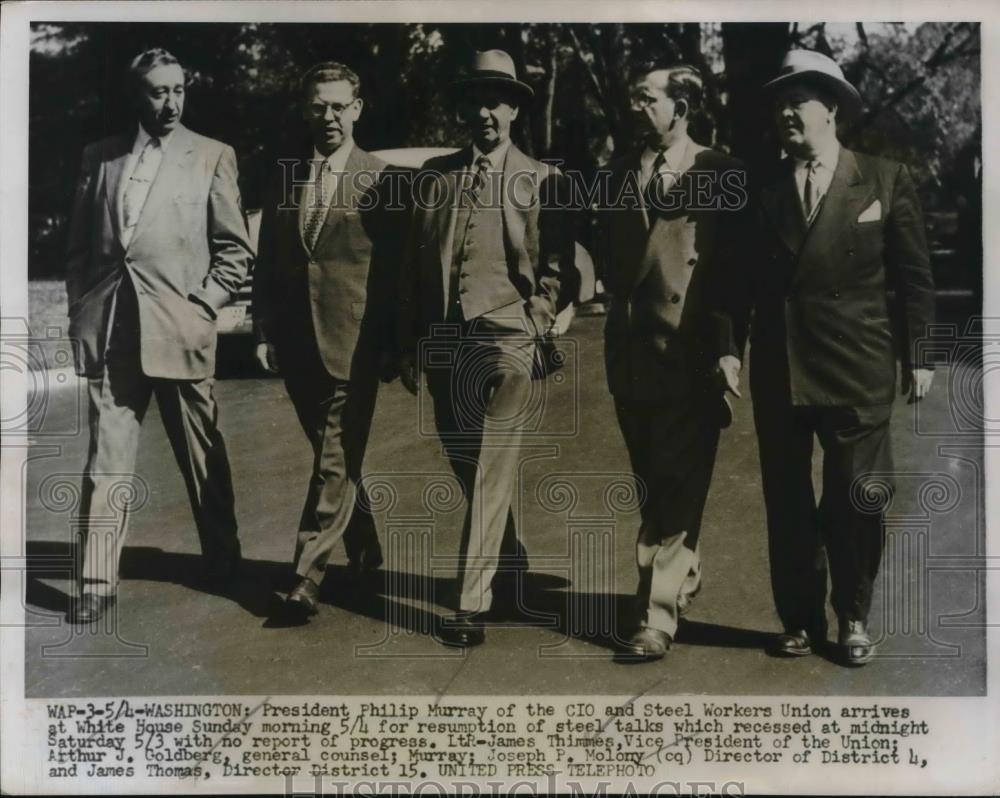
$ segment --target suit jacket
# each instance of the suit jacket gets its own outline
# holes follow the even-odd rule
[[[112,301],[120,281],[127,273],[134,285],[138,304],[141,368],[146,376],[177,379],[201,379],[215,374],[216,322],[205,308],[188,298],[193,295],[216,311],[233,298],[243,282],[253,256],[240,201],[236,157],[231,147],[179,126],[172,133],[127,249],[122,244],[117,201],[122,171],[135,138],[116,135],[86,147],[71,219],[67,256],[67,290],[70,321],[69,336],[76,341],[76,370],[79,375],[97,376],[103,368]]]
[[[302,329],[294,315],[304,311],[311,316],[312,329],[323,364],[331,376],[343,380],[378,375],[381,353],[394,351],[396,284],[400,244],[406,229],[405,212],[399,198],[389,196],[390,189],[399,191],[400,182],[392,185],[384,162],[354,145],[347,161],[335,202],[331,204],[312,253],[307,248],[301,233],[302,194],[309,177],[309,156],[282,161],[272,181],[261,224],[259,251],[254,273],[253,314],[257,340],[272,342],[280,352],[299,345],[293,334]]]
[[[503,239],[508,279],[497,283],[494,307],[501,307],[521,299],[528,322],[526,333],[541,336],[548,331],[557,313],[568,301],[568,286],[575,285],[575,247],[568,203],[560,207],[559,199],[569,199],[563,177],[556,168],[530,158],[511,143],[506,156],[503,171]],[[453,240],[452,231],[461,176],[472,160],[470,147],[458,152],[427,161],[413,183],[417,201],[410,228],[401,281],[401,303],[398,333],[401,352],[415,354],[418,341],[428,333],[431,325],[445,320],[448,308]]]
[[[757,237],[744,277],[734,318],[735,347],[742,349],[750,313],[753,308],[751,383],[756,401],[771,396],[802,406],[865,406],[891,402],[894,397],[897,353],[907,369],[915,362],[914,344],[934,319],[934,288],[921,211],[912,178],[902,164],[842,149],[829,189],[810,227],[806,223],[789,158],[772,169],[762,178],[755,217]],[[895,289],[897,323],[890,319],[890,289]]]
[[[677,172],[682,173],[660,204],[665,210],[645,209],[639,182],[640,156],[639,152],[608,164],[607,197],[602,201],[600,215],[603,244],[605,286],[612,296],[605,327],[606,372],[610,391],[619,399],[652,400],[679,396],[704,387],[718,357],[729,351],[729,327],[721,311],[720,282],[741,252],[743,236],[741,219],[745,202],[745,171],[740,161],[689,141]]]

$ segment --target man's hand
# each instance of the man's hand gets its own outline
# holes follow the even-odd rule
[[[399,362],[399,373],[401,381],[406,389],[413,395],[416,396],[419,390],[420,384],[420,373],[415,360],[411,355],[401,355]]]
[[[741,398],[741,394],[739,388],[739,376],[742,366],[740,360],[732,355],[725,355],[719,359],[717,366],[717,374],[723,387],[730,392],[737,398]]]
[[[275,348],[272,343],[262,342],[257,345],[255,354],[257,363],[265,371],[271,374],[279,374],[279,368],[278,360]]]
[[[922,400],[929,392],[933,381],[934,370],[928,369],[915,368],[911,370],[903,370],[904,378],[903,393],[908,395],[908,403],[913,403]]]

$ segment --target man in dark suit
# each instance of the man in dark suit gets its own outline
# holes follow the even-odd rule
[[[839,621],[839,643],[847,664],[862,665],[875,654],[867,623],[883,542],[882,516],[891,486],[892,463],[888,432],[895,387],[897,354],[902,360],[904,389],[917,401],[928,392],[934,374],[915,362],[915,345],[934,317],[934,290],[921,212],[913,181],[904,165],[843,149],[836,136],[836,119],[857,113],[861,98],[831,59],[811,51],[791,51],[786,57],[780,75],[766,86],[773,96],[778,136],[787,156],[763,175],[757,195],[756,242],[740,289],[733,294],[734,352],[719,363],[731,385],[736,385],[749,312],[753,310],[751,383],[767,514],[772,588],[784,633],[777,638],[773,653],[784,656],[805,656],[826,642],[827,562],[832,583],[832,604]],[[822,498],[817,507],[810,470],[814,437],[818,437],[824,452]],[[900,324],[891,323],[889,290],[894,288]]]
[[[83,482],[81,517],[84,521],[81,596],[69,617],[85,624],[99,619],[116,598],[118,562],[125,538],[128,513],[116,507],[114,488],[134,473],[140,427],[153,393],[187,487],[210,576],[217,585],[235,576],[241,558],[227,450],[217,426],[218,409],[213,396],[217,311],[235,295],[244,279],[253,254],[240,204],[235,153],[229,146],[192,132],[181,124],[186,88],[185,72],[170,53],[156,48],[139,54],[130,65],[131,92],[139,121],[134,132],[100,141],[86,148],[71,220],[67,260],[67,289],[71,337],[76,343],[76,371],[89,380],[90,447]],[[115,517],[118,526],[103,535],[95,526]]]
[[[314,453],[313,468],[300,520],[294,558],[297,581],[287,598],[286,607],[299,621],[317,613],[320,584],[337,541],[343,536],[352,572],[358,576],[376,569],[382,562],[381,547],[360,481],[379,380],[387,364],[395,365],[396,244],[406,231],[402,210],[392,211],[378,194],[387,164],[356,146],[352,130],[363,109],[359,77],[342,63],[326,62],[316,65],[302,77],[303,114],[312,139],[307,152],[279,163],[264,210],[254,282],[253,305],[258,361],[267,371],[284,374],[286,388]]]
[[[728,341],[716,311],[721,277],[731,269],[730,261],[741,250],[739,216],[745,204],[745,172],[739,161],[695,143],[688,134],[689,121],[701,109],[702,79],[691,66],[643,68],[632,82],[632,108],[643,139],[643,149],[609,163],[608,197],[600,214],[606,246],[605,285],[612,297],[605,330],[607,380],[642,499],[641,522],[636,548],[639,573],[636,628],[620,654],[625,661],[652,661],[665,655],[675,635],[679,619],[700,587],[699,533],[721,429],[730,419],[715,365]]]
[[[518,80],[509,54],[494,50],[477,53],[471,69],[456,84],[460,117],[470,134],[473,144],[452,155],[430,160],[414,183],[420,190],[405,261],[400,320],[401,376],[408,389],[416,395],[424,373],[433,402],[436,427],[468,503],[463,530],[458,613],[441,627],[442,642],[463,648],[484,642],[483,620],[493,604],[494,576],[518,583],[527,567],[511,510],[523,430],[537,408],[532,403],[531,378],[537,338],[547,334],[561,305],[560,282],[573,265],[573,238],[561,211],[545,206],[560,177],[556,169],[529,158],[510,142],[510,129],[522,104],[534,94],[528,85]],[[444,352],[425,345],[428,337],[446,341]],[[435,336],[444,324],[453,336]]]

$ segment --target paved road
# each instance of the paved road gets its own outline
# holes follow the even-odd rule
[[[76,483],[87,443],[80,424],[83,394],[74,379],[53,385],[27,474],[29,534],[27,693],[34,696],[177,694],[677,694],[976,695],[986,690],[982,572],[982,438],[974,423],[981,371],[972,363],[941,369],[936,390],[919,412],[900,401],[894,418],[897,467],[904,473],[890,519],[893,526],[872,619],[885,655],[864,669],[848,670],[821,656],[793,662],[768,658],[762,649],[777,627],[768,586],[763,508],[749,399],[738,402],[736,423],[724,435],[703,531],[705,586],[667,659],[647,666],[623,666],[612,663],[614,637],[625,632],[635,578],[632,545],[638,518],[628,499],[627,460],[603,377],[600,318],[580,318],[574,326],[575,356],[558,383],[547,383],[540,429],[526,450],[517,507],[534,566],[529,585],[533,624],[490,628],[485,646],[463,654],[442,648],[432,637],[433,620],[449,609],[462,508],[447,495],[447,469],[421,408],[396,382],[380,393],[367,469],[382,485],[378,517],[387,557],[383,584],[374,598],[360,600],[345,586],[342,553],[328,578],[333,588],[318,617],[306,627],[274,628],[267,620],[289,584],[294,532],[311,458],[280,380],[249,377],[219,380],[217,393],[231,457],[247,569],[231,596],[206,591],[198,580],[198,545],[183,486],[154,406],[143,429],[138,471],[150,495],[135,515],[123,558],[118,633],[80,632],[59,622],[70,588],[64,569],[72,537],[71,503],[57,485]]]

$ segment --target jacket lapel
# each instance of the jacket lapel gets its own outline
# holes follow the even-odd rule
[[[454,234],[454,226],[457,214],[458,180],[461,172],[471,161],[472,154],[470,148],[465,148],[453,155],[451,160],[446,163],[438,182],[440,195],[434,200],[437,204],[435,215],[436,233],[438,241],[441,266],[446,293],[449,287]]]
[[[342,174],[338,175],[333,199],[330,203],[322,226],[317,235],[315,250],[322,250],[324,238],[330,235],[348,211],[357,211],[360,206],[360,197],[369,186],[373,186],[377,176],[373,169],[369,170],[371,176],[359,185],[354,176],[370,168],[370,160],[367,153],[355,144],[352,148],[344,167]],[[300,232],[304,227],[300,222]]]
[[[807,231],[806,221],[799,197],[794,177],[794,160],[789,157],[781,163],[769,183],[761,191],[761,202],[781,238],[790,251],[797,256],[806,237]]]
[[[800,253],[800,260],[804,260],[811,249],[814,241],[819,246],[826,248],[840,235],[844,233],[855,219],[872,192],[872,187],[864,181],[853,152],[841,147],[836,169],[826,194],[805,237]]]
[[[130,248],[156,216],[159,208],[175,188],[183,183],[183,172],[195,147],[194,136],[180,124],[170,137],[168,145],[162,155],[160,166],[154,179],[139,217],[130,244]]]
[[[537,172],[532,162],[512,142],[508,149],[504,163],[502,183],[501,203],[505,247],[508,254],[525,252],[524,242],[528,210],[534,208],[537,201]]]

